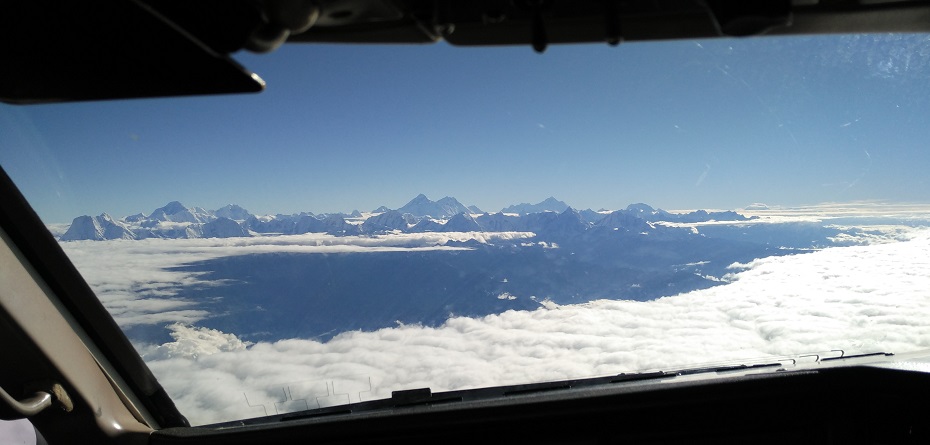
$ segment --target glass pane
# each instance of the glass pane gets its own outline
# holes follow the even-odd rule
[[[166,99],[0,108],[0,160],[180,408],[197,425],[390,397],[392,390],[428,387],[440,391],[585,377],[825,351],[897,353],[927,348],[930,343],[928,163],[930,44],[926,35],[850,35],[836,36],[551,47],[542,57],[525,48],[293,46],[265,56],[240,55],[241,61],[268,81],[268,91],[258,95]]]

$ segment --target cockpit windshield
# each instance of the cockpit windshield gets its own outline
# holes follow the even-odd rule
[[[210,424],[386,398],[394,391],[429,387],[433,392],[601,376],[719,362],[755,363],[773,356],[913,351],[930,347],[930,183],[927,178],[930,132],[930,36],[887,34],[729,39],[550,47],[543,56],[522,47],[288,45],[271,55],[235,55],[269,83],[263,94],[0,107],[0,161],[185,416],[195,424]]]

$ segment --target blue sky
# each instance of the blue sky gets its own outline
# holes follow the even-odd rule
[[[527,47],[457,48],[444,44],[420,46],[291,45],[269,55],[236,54],[235,58],[268,81],[267,91],[256,95],[139,100],[21,107],[0,104],[0,162],[46,222],[69,222],[74,216],[107,212],[117,216],[150,211],[172,200],[212,209],[235,202],[255,213],[334,212],[401,206],[420,192],[435,200],[448,195],[491,212],[518,202],[538,202],[552,195],[578,208],[620,208],[637,201],[664,208],[735,208],[755,202],[785,205],[861,200],[929,202],[930,190],[924,174],[930,160],[930,102],[926,90],[930,76],[930,42],[926,36],[884,35],[648,43],[554,46],[540,56]]]

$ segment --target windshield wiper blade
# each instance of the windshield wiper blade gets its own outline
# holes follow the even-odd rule
[[[746,364],[732,365],[713,367],[708,367],[684,369],[676,371],[677,375],[689,375],[707,373],[737,372],[751,370],[774,367],[783,368],[784,364],[780,362],[773,362],[769,363],[764,363],[748,365]]]
[[[624,373],[619,374],[611,378],[610,383],[623,383],[628,382],[650,380],[660,378],[675,376],[679,374],[673,372],[659,371],[653,371],[655,372],[632,373],[628,374]]]
[[[894,353],[882,352],[877,352],[873,353],[865,353],[861,354],[847,355],[843,354],[837,357],[829,357],[820,359],[821,362],[840,360],[861,358],[870,357],[877,357],[881,356],[888,357],[894,356]]]

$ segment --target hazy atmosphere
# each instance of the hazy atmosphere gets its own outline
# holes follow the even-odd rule
[[[118,218],[173,201],[211,209],[235,202],[257,214],[369,211],[383,205],[395,209],[420,192],[436,199],[448,195],[490,212],[518,202],[537,202],[554,195],[580,209],[619,209],[636,201],[667,209],[735,209],[757,202],[792,206],[861,200],[925,202],[929,190],[921,168],[930,161],[924,146],[930,132],[924,116],[930,115],[930,99],[912,90],[923,86],[930,69],[927,35],[877,35],[640,43],[611,48],[599,45],[556,46],[540,56],[523,47],[470,49],[447,46],[289,46],[269,55],[239,55],[240,61],[268,81],[267,91],[256,95],[138,100],[24,107],[0,106],[0,162],[24,191],[46,223],[68,223],[75,215],[109,213]]]

